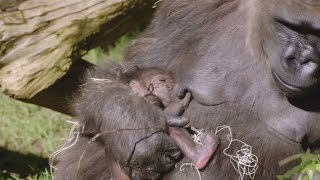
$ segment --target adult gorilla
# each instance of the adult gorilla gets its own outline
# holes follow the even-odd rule
[[[128,58],[131,66],[136,64],[140,67],[161,67],[173,72],[179,86],[179,96],[183,97],[187,91],[192,92],[194,98],[184,115],[191,120],[190,124],[208,131],[214,131],[217,126],[228,125],[232,128],[234,136],[252,146],[253,152],[259,159],[258,168],[255,179],[275,179],[275,175],[282,174],[294,164],[283,167],[278,166],[279,161],[294,154],[302,152],[308,148],[315,150],[320,149],[320,125],[319,102],[320,58],[320,1],[304,0],[190,0],[163,0],[152,24],[147,33],[139,38],[129,50]],[[222,152],[228,142],[223,139],[221,144],[207,168],[201,173],[202,179],[236,179],[238,175],[227,158]],[[93,160],[88,158],[82,166],[83,178],[100,178],[106,174],[106,166],[95,164],[102,164],[103,154],[98,146],[90,152],[97,152]],[[66,171],[59,174],[70,174],[73,167],[77,165],[77,161],[72,161],[69,153],[64,151],[56,167]],[[166,175],[164,179],[197,179],[196,171],[189,170],[184,174],[177,169]],[[88,142],[89,138],[81,137],[79,143],[73,147],[72,157],[79,157],[85,146],[81,143]],[[131,121],[143,123],[149,119],[132,119]],[[188,161],[185,159],[177,165]],[[234,153],[238,149],[231,149]]]

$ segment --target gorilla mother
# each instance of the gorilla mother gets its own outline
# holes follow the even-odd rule
[[[127,58],[129,66],[136,65],[140,67],[158,67],[167,69],[172,72],[179,85],[179,91],[178,96],[183,97],[189,90],[193,95],[193,100],[183,116],[188,117],[193,125],[206,131],[214,131],[217,126],[224,125],[229,125],[232,129],[234,136],[252,146],[253,152],[259,159],[259,167],[256,173],[255,179],[275,179],[276,175],[282,174],[298,162],[294,162],[280,168],[278,162],[289,156],[308,150],[317,151],[320,147],[320,95],[320,19],[320,1],[313,0],[166,0],[162,1],[150,28],[130,47]],[[91,157],[83,157],[80,179],[106,179],[110,177],[102,145],[95,144],[90,150]],[[221,144],[208,166],[201,174],[202,179],[235,179],[239,176],[226,156],[222,152],[228,142],[223,139]],[[72,147],[72,153],[64,152],[60,155],[57,165],[58,170],[56,174],[57,179],[65,179],[64,174],[74,179],[74,170],[77,169],[78,160],[90,139],[82,135],[76,145]],[[191,170],[183,173],[176,169],[167,174],[163,179],[197,179],[197,174]],[[133,119],[131,121],[142,123],[149,119]],[[178,163],[178,167],[188,160],[184,159]],[[150,146],[156,142],[150,141]]]

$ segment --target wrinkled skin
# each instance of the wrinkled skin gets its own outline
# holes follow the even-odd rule
[[[144,48],[137,53],[131,53],[127,60],[132,64],[143,68],[150,67],[158,67],[166,69],[171,72],[179,85],[179,96],[183,97],[189,90],[194,98],[182,116],[189,118],[191,125],[202,128],[206,131],[214,131],[217,126],[227,124],[232,128],[234,136],[252,146],[253,153],[259,158],[259,166],[254,179],[275,179],[277,175],[281,174],[300,162],[293,162],[280,168],[278,162],[289,156],[302,152],[309,148],[314,152],[320,149],[320,124],[319,103],[318,86],[319,76],[318,61],[320,16],[319,9],[320,3],[316,1],[302,0],[289,0],[285,1],[273,0],[266,1],[250,0],[245,1],[237,0],[218,0],[214,1],[202,0],[163,0],[151,27],[140,39]],[[221,143],[211,162],[205,170],[201,172],[202,179],[227,179],[236,179],[238,175],[222,151],[228,145],[223,132]],[[198,174],[190,168],[184,173],[175,168],[163,178],[166,179],[198,179]],[[144,119],[131,119],[142,123],[150,120]],[[67,164],[70,159],[64,158],[59,162]],[[176,165],[190,161],[186,157]],[[97,174],[103,175],[104,171],[96,171]],[[134,45],[139,46],[139,38]],[[153,148],[153,141],[148,145]],[[239,149],[232,149],[233,153]],[[246,175],[244,179],[250,179]],[[147,37],[148,41],[142,39]]]

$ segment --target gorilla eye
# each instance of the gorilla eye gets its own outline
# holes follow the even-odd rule
[[[294,61],[296,58],[293,56],[291,55],[285,58],[289,61]]]
[[[291,30],[300,34],[311,34],[319,37],[320,35],[320,29],[316,28],[314,28],[310,22],[300,22],[299,24],[293,23],[280,19],[277,18],[274,20],[283,26]]]
[[[161,78],[160,80],[159,78],[159,81],[164,82],[166,82],[166,79],[165,78]]]

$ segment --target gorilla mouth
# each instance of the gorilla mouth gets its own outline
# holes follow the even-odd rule
[[[291,92],[300,92],[304,90],[298,87],[293,86],[289,84],[284,81],[278,76],[276,72],[273,72],[273,75],[277,82],[284,88],[290,91]]]

